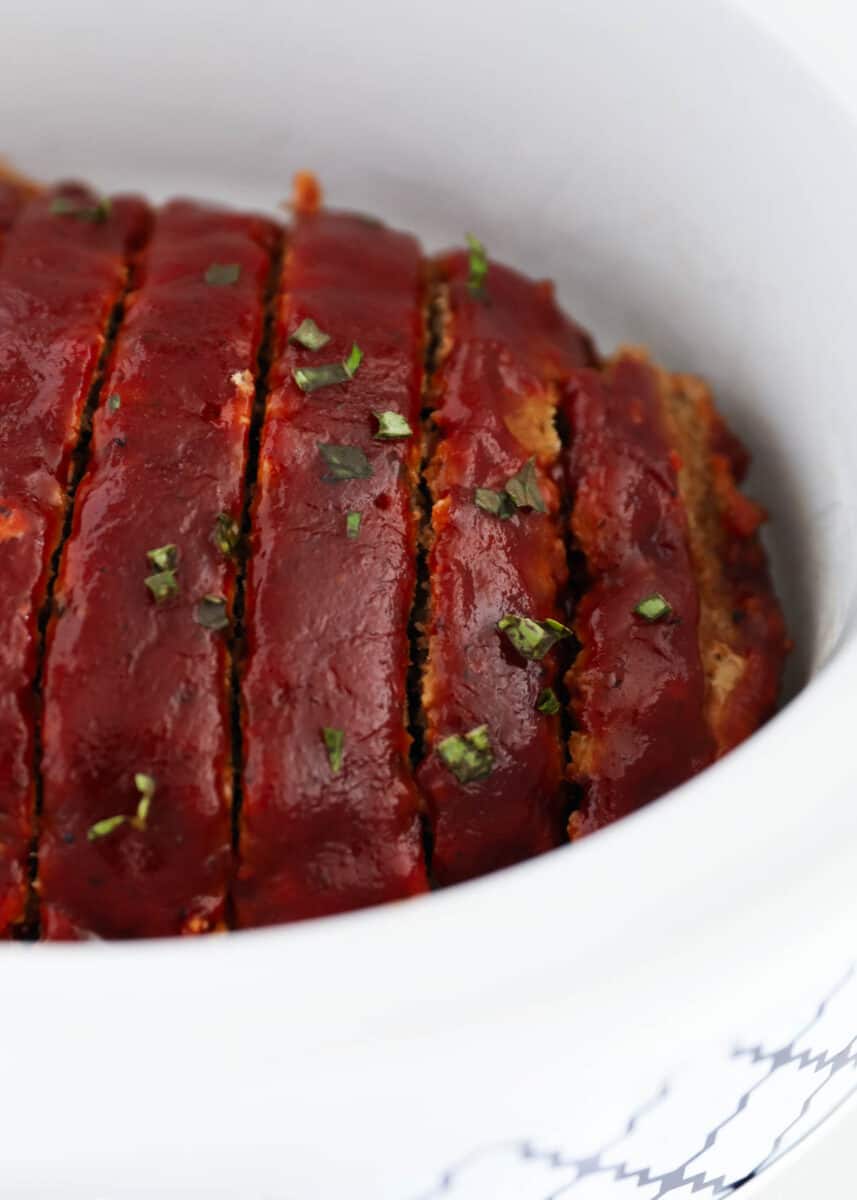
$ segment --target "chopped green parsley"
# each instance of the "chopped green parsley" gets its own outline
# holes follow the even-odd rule
[[[408,422],[401,414],[391,411],[376,411],[374,415],[378,422],[378,429],[374,436],[378,440],[391,440],[404,439],[412,436],[413,432]]]
[[[152,801],[156,791],[156,783],[151,775],[140,772],[134,774],[133,781],[139,797],[134,816],[119,814],[98,820],[87,831],[88,841],[98,840],[109,835],[126,822],[141,832],[146,829]]]
[[[338,482],[358,478],[370,478],[373,472],[370,464],[364,452],[358,447],[347,445],[336,445],[319,443],[318,448],[321,455],[328,468],[328,473],[322,477],[329,482]]]
[[[540,621],[516,614],[506,614],[497,623],[497,629],[506,636],[514,648],[524,657],[534,661],[540,661],[550,651],[557,642],[570,636],[572,631],[558,621],[551,619]]]
[[[300,346],[311,351],[316,351],[324,347],[331,339],[331,335],[321,330],[312,318],[305,318],[289,337],[289,342]]]
[[[194,618],[199,625],[208,630],[217,632],[229,627],[229,617],[227,611],[227,600],[222,596],[209,594],[204,596],[198,601],[195,609]]]
[[[634,613],[652,624],[669,616],[672,612],[672,608],[668,601],[659,593],[654,593],[641,600],[634,608]]]
[[[234,557],[240,541],[240,529],[237,521],[228,513],[222,512],[217,516],[211,537],[214,544],[224,557]]]
[[[332,775],[341,774],[344,756],[345,735],[343,730],[325,726],[321,732],[327,753]]]
[[[174,568],[148,575],[144,581],[145,585],[149,590],[157,603],[162,603],[177,595],[179,591],[179,587]]]
[[[152,566],[161,571],[176,570],[178,566],[178,550],[176,544],[168,544],[163,546],[147,551],[147,557]]]
[[[296,367],[292,373],[294,381],[303,392],[309,393],[324,387],[348,382],[353,378],[363,359],[363,353],[355,342],[346,360],[342,362]]]
[[[462,735],[452,735],[438,742],[438,754],[444,763],[460,782],[465,783],[473,782],[489,776],[494,766],[493,751],[487,725],[481,725]]]
[[[537,699],[536,706],[537,711],[549,715],[553,715],[560,711],[560,706],[559,700],[555,692],[552,688],[546,688],[541,690]]]
[[[538,512],[545,513],[546,507],[538,484],[535,467],[535,458],[530,458],[518,473],[510,478],[501,492],[486,488],[475,489],[474,501],[478,508],[506,520],[513,515],[518,508],[531,508]]]
[[[467,233],[466,238],[469,249],[469,264],[468,287],[473,294],[483,294],[489,266],[485,247],[473,234]]]

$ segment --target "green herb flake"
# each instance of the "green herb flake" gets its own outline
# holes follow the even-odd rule
[[[231,286],[239,281],[241,274],[241,265],[237,263],[218,263],[214,262],[206,270],[204,276],[205,283],[211,286]]]
[[[669,616],[672,612],[672,608],[668,601],[659,593],[654,593],[641,600],[634,609],[634,613],[650,623],[655,623]]]
[[[347,358],[343,364],[350,378],[354,376],[364,357],[363,350],[354,342]]]
[[[473,234],[467,233],[466,238],[469,249],[469,267],[468,286],[471,292],[477,294],[483,293],[489,265],[484,245]]]
[[[178,594],[179,588],[176,575],[179,559],[177,546],[172,543],[147,551],[147,558],[156,571],[145,578],[144,583],[158,604],[163,603]]]
[[[156,790],[156,784],[153,777],[144,773],[134,773],[134,783],[140,797],[138,801],[135,817],[131,818],[131,824],[141,831],[145,830],[147,823],[152,800]]]
[[[359,511],[349,512],[346,516],[346,534],[349,539],[354,540],[358,539],[360,531],[362,519],[362,515]]]
[[[523,657],[535,661],[542,660],[558,641],[571,636],[571,630],[559,622],[552,619],[541,621],[516,614],[507,614],[498,621],[496,628],[507,637],[511,644]]]
[[[87,831],[88,841],[95,841],[109,835],[126,822],[141,832],[146,829],[151,803],[156,791],[156,784],[153,777],[144,773],[135,773],[133,780],[139,797],[134,817],[130,817],[120,814],[105,818],[93,824]]]
[[[289,337],[289,342],[311,351],[318,351],[330,342],[331,336],[320,329],[312,318],[305,318]]]
[[[148,576],[144,580],[145,585],[150,591],[156,602],[160,604],[177,595],[179,590],[175,569],[168,569]]]
[[[546,512],[546,506],[538,485],[535,467],[535,458],[530,458],[516,475],[512,476],[505,485],[505,492],[517,508],[529,507],[540,513]]]
[[[483,510],[503,519],[511,518],[518,508],[531,508],[544,514],[546,507],[537,480],[535,465],[535,458],[530,458],[518,473],[510,478],[501,492],[486,488],[476,488],[474,496],[474,503]]]
[[[222,512],[217,516],[211,536],[212,542],[224,557],[234,557],[240,541],[240,528],[238,522],[228,513]]]
[[[193,619],[202,627],[213,632],[218,632],[228,628],[230,622],[227,610],[227,601],[223,596],[210,594],[202,597],[197,603]]]
[[[117,412],[121,406],[121,399],[118,393],[112,393],[109,398],[107,405],[110,412],[113,413]]]
[[[126,821],[125,815],[116,815],[95,822],[87,831],[87,839],[91,842],[100,839],[109,835],[113,832]]]
[[[292,376],[298,387],[307,394],[324,387],[350,382],[362,362],[364,352],[354,343],[345,362],[322,364],[318,366],[304,366],[293,369]]]
[[[358,478],[368,478],[372,476],[372,468],[364,452],[357,447],[348,445],[338,445],[318,443],[318,449],[329,470],[323,477],[327,482],[338,482]]]
[[[405,439],[414,435],[408,422],[401,414],[391,411],[375,411],[374,415],[378,422],[378,429],[374,436],[378,440],[392,440]]]
[[[439,756],[450,771],[462,783],[474,782],[490,775],[494,765],[494,757],[487,725],[480,725],[464,735],[452,735],[439,742],[437,748]]]
[[[552,688],[545,688],[540,691],[537,699],[536,706],[537,711],[549,715],[553,715],[559,712],[560,708],[560,704],[557,696],[555,692]]]
[[[153,567],[160,571],[175,571],[178,566],[178,550],[176,544],[168,544],[163,546],[147,551],[147,558]]]
[[[351,377],[345,367],[344,363],[333,363],[316,366],[298,367],[293,369],[292,376],[298,387],[305,393],[309,393],[325,387],[349,382]]]
[[[505,491],[501,492],[486,488],[476,488],[474,495],[474,503],[481,509],[502,519],[509,519],[515,514],[515,505]]]
[[[337,775],[341,773],[344,756],[345,735],[343,730],[330,727],[324,727],[321,732],[326,749],[332,775]]]
[[[50,205],[50,211],[52,215],[63,216],[70,216],[82,221],[88,221],[94,224],[103,224],[110,216],[112,205],[110,199],[106,197],[99,199],[94,205],[86,204],[67,196],[60,195],[53,198]]]

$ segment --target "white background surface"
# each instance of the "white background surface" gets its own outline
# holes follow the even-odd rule
[[[824,82],[850,109],[857,120],[857,7],[848,0],[741,0],[741,6],[779,36]],[[819,1137],[804,1154],[777,1174],[757,1193],[750,1189],[751,1194],[774,1200],[851,1200],[857,1193],[854,1164],[857,1141],[857,1109],[852,1108],[832,1129]]]

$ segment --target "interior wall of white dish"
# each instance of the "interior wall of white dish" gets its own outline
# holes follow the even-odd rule
[[[857,116],[857,7],[849,0],[734,0],[737,4],[778,38]]]

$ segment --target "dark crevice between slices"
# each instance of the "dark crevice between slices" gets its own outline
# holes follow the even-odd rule
[[[426,756],[425,725],[422,703],[422,683],[428,652],[426,629],[429,612],[430,588],[428,557],[431,534],[432,499],[427,480],[428,465],[433,455],[437,436],[433,421],[435,378],[442,357],[445,306],[443,302],[444,286],[429,274],[424,304],[425,346],[423,385],[423,404],[421,412],[421,457],[418,478],[414,492],[414,503],[417,521],[416,564],[416,586],[408,627],[409,649],[409,665],[407,677],[408,717],[408,730],[411,740],[410,757],[414,775]],[[431,871],[433,836],[431,824],[423,806],[421,813],[421,830],[426,869],[430,887],[434,887]]]
[[[32,691],[34,702],[33,767],[33,835],[31,840],[28,867],[28,891],[24,923],[12,933],[16,940],[36,941],[40,938],[39,907],[37,891],[38,849],[43,801],[42,758],[43,681],[45,665],[47,628],[54,608],[56,584],[65,547],[71,533],[78,491],[89,464],[93,419],[99,406],[108,365],[125,315],[128,297],[134,288],[138,263],[146,248],[145,243],[136,249],[127,264],[125,282],[108,318],[103,343],[82,415],[78,439],[70,458],[65,496],[65,509],[59,538],[50,558],[45,596],[37,618],[37,638],[36,667]]]
[[[274,355],[278,300],[285,256],[286,232],[281,231],[273,248],[270,267],[264,295],[264,327],[257,358],[255,393],[248,439],[237,557],[232,626],[228,644],[229,662],[229,695],[232,753],[232,793],[231,826],[233,864],[237,862],[243,791],[244,740],[242,727],[241,684],[241,671],[246,652],[244,619],[246,600],[246,580],[250,551],[253,500],[257,484],[261,440],[267,405],[270,372]],[[227,896],[226,922],[229,929],[236,928],[231,888]]]
[[[568,581],[560,602],[566,625],[573,630],[578,605],[590,584],[585,555],[576,543],[571,528],[571,518],[574,502],[574,496],[561,465],[570,448],[573,434],[557,388],[557,400],[554,423],[561,446],[555,476],[561,499],[559,515],[568,571]],[[563,828],[567,828],[571,813],[581,806],[582,788],[569,780],[571,764],[570,737],[574,727],[570,694],[567,684],[567,677],[581,648],[578,638],[574,635],[557,647],[561,657],[555,688],[560,705],[560,726],[565,777],[562,812]]]

